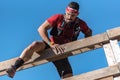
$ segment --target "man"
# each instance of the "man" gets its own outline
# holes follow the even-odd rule
[[[52,16],[45,21],[38,29],[38,31],[43,40],[44,41],[36,41],[31,44],[26,48],[23,51],[21,55],[16,61],[14,65],[13,65],[9,68],[6,71],[9,77],[13,78],[17,69],[24,64],[24,62],[28,61],[31,57],[33,54],[33,52],[38,52],[44,50],[48,48],[52,48],[56,50],[57,54],[62,54],[64,51],[65,50],[64,47],[60,47],[59,45],[70,42],[76,40],[78,36],[80,31],[84,33],[86,38],[87,37],[92,36],[92,32],[90,28],[89,28],[85,22],[77,17],[79,14],[79,4],[76,2],[70,2],[67,7],[66,10],[65,14],[57,14]],[[70,64],[68,60],[68,58],[63,59],[54,61],[53,62],[53,63],[56,67],[61,78],[64,78],[69,77],[73,75],[72,70]],[[51,30],[50,35],[51,35],[49,39],[48,32],[47,32],[50,28]]]

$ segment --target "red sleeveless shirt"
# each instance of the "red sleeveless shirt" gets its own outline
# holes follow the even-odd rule
[[[61,44],[67,43],[72,41],[72,37],[74,36],[75,31],[74,30],[74,26],[72,27],[66,24],[64,27],[62,34],[59,36],[57,36],[51,35],[50,40],[54,42],[54,43]],[[53,28],[58,27],[60,27],[62,24],[64,19],[64,15],[62,14],[58,14],[54,15],[47,19],[47,20],[49,23]],[[81,30],[84,34],[89,28],[85,22],[83,20],[79,19],[80,20],[78,24],[80,28],[80,32]]]

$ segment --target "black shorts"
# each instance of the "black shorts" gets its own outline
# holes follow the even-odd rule
[[[55,66],[56,67],[58,72],[60,76],[61,77],[67,74],[71,73],[72,75],[72,69],[70,64],[68,60],[68,58],[64,58],[64,59],[57,60],[52,62]],[[51,48],[50,47],[45,41],[46,47],[45,49]]]

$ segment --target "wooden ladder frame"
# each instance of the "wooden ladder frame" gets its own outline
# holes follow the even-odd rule
[[[54,49],[48,49],[39,53],[42,55],[35,54],[37,53],[35,51],[34,54],[31,59],[27,62],[21,67],[18,70],[18,71],[21,70],[36,66],[42,64],[52,61],[68,57],[69,56],[70,56],[82,53],[88,51],[103,47],[105,52],[105,53],[108,63],[109,66],[104,68],[93,71],[88,72],[83,74],[77,75],[62,80],[120,80],[120,50],[118,41],[120,40],[120,27],[118,27],[111,29],[106,31],[106,32],[99,34],[98,34],[94,36],[82,39],[68,43],[62,45],[60,46],[64,46],[66,48],[64,54],[60,55],[55,55],[55,53],[56,53]],[[14,64],[17,58],[17,57],[12,59],[0,62],[0,76],[6,75],[5,69]],[[95,46],[95,48],[93,49],[89,47],[91,46]]]

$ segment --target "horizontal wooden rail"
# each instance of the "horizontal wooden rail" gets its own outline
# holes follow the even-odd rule
[[[120,66],[119,68],[120,64],[119,64],[112,66],[103,68],[101,69],[96,70],[89,72],[78,75],[67,78],[63,79],[64,80],[99,80],[106,77],[113,76],[115,77],[116,76],[120,75]],[[105,78],[105,80],[106,80],[106,79]]]

